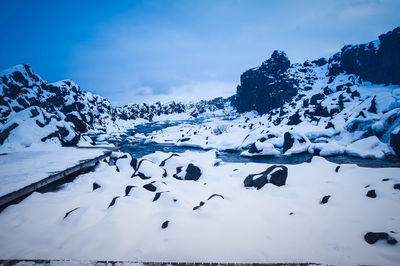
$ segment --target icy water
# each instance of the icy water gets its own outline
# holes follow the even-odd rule
[[[176,146],[172,144],[144,143],[144,141],[133,142],[126,139],[134,131],[137,133],[141,133],[146,135],[165,128],[178,125],[182,123],[191,124],[199,124],[204,122],[208,118],[198,118],[191,120],[183,120],[156,122],[151,122],[139,125],[136,126],[134,130],[129,130],[125,136],[121,136],[121,139],[109,139],[108,141],[120,147],[120,151],[130,153],[135,159],[157,151],[167,152],[182,153],[188,150],[203,152],[206,151],[202,149],[193,147]],[[219,151],[217,153],[217,157],[226,162],[239,162],[243,163],[250,162],[274,164],[300,164],[309,161],[312,157],[312,155],[307,153],[289,156],[284,155],[278,156],[262,156],[249,158],[240,156],[240,152],[229,152]],[[392,157],[384,159],[386,160],[374,159],[366,159],[342,155],[340,156],[336,156],[326,157],[326,159],[334,163],[341,164],[357,164],[357,166],[378,168],[389,167],[400,167],[400,158]],[[229,118],[221,118],[225,120]]]

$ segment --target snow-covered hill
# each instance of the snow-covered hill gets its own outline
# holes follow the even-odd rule
[[[308,153],[326,156],[346,154],[359,157],[382,158],[389,155],[400,155],[400,89],[398,77],[400,76],[400,57],[397,49],[393,48],[393,41],[400,48],[400,27],[380,37],[381,40],[362,45],[345,46],[341,51],[327,60],[323,58],[313,61],[307,61],[302,64],[291,64],[285,53],[281,51],[274,51],[270,59],[266,60],[261,66],[247,71],[242,74],[234,103],[238,111],[244,114],[232,121],[213,120],[206,124],[188,128],[171,128],[152,134],[151,140],[157,142],[172,142],[180,145],[240,151],[245,156],[251,156]],[[388,71],[373,72],[377,65]],[[367,80],[379,80],[385,84],[372,83]]]
[[[79,86],[71,80],[64,80],[53,83],[48,83],[35,73],[29,65],[18,65],[0,72],[0,151],[5,152],[11,149],[30,146],[36,143],[46,142],[59,143],[64,146],[74,146],[79,143],[90,144],[91,139],[83,134],[90,132],[101,132],[120,131],[133,126],[133,121],[139,118],[151,120],[156,116],[173,114],[185,112],[192,116],[197,116],[202,113],[224,108],[229,103],[228,99],[218,98],[214,100],[188,104],[172,102],[164,104],[158,103],[153,105],[141,104],[132,104],[121,107],[113,107],[108,100],[100,96],[81,90]]]

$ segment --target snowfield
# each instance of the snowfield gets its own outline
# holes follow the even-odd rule
[[[79,164],[80,161],[94,158],[102,155],[108,150],[99,148],[92,149],[91,148],[61,147],[57,145],[53,145],[49,144],[45,145],[42,144],[0,155],[0,168],[2,169],[0,173],[0,197],[12,192],[16,191],[24,187],[39,181],[56,172],[62,171],[68,168]]]
[[[0,213],[0,258],[35,258],[99,260],[217,262],[312,262],[342,265],[370,264],[385,265],[398,265],[400,258],[400,244],[390,245],[385,239],[370,245],[363,239],[367,232],[386,232],[392,238],[399,240],[400,224],[400,214],[399,210],[400,190],[393,187],[400,182],[399,170],[394,168],[365,168],[354,165],[337,165],[329,162],[322,157],[314,156],[311,162],[297,165],[287,165],[287,174],[284,185],[278,186],[271,183],[275,172],[282,179],[285,175],[282,167],[268,175],[266,181],[259,189],[243,184],[250,174],[260,174],[273,165],[250,163],[224,163],[217,159],[215,149],[207,152],[187,152],[180,154],[156,152],[139,160],[131,159],[130,154],[114,153],[108,162],[102,162],[95,171],[81,176],[55,193],[35,193],[17,205],[10,206]],[[366,197],[370,190],[375,190],[376,198]]]

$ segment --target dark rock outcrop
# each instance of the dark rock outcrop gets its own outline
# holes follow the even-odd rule
[[[264,114],[275,108],[280,107],[286,102],[290,100],[297,92],[296,85],[296,81],[290,77],[286,71],[290,66],[290,62],[285,53],[281,51],[274,51],[271,56],[271,58],[262,63],[260,67],[248,70],[241,75],[240,79],[241,83],[237,88],[237,92],[235,101],[235,105],[238,112],[245,112],[255,110],[260,114]]]
[[[357,75],[363,79],[375,83],[386,83],[400,84],[400,51],[398,48],[400,45],[400,27],[379,36],[379,41],[371,42],[366,44],[354,45],[347,45],[342,48],[340,52],[336,54],[329,59],[329,69],[330,75],[335,75],[341,72],[345,72]]]

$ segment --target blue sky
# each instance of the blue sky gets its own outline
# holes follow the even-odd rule
[[[386,32],[400,25],[400,1],[395,0],[369,1],[290,1],[286,0],[274,1],[111,1],[51,1],[1,0],[0,5],[0,70],[21,63],[29,63],[37,73],[50,82],[68,78],[72,79],[84,89],[104,96],[117,106],[133,102],[145,102],[204,99],[234,94],[242,72],[258,65],[269,57],[274,49],[284,50],[292,62],[296,62],[330,56],[345,44],[362,43],[376,39],[379,34]]]

